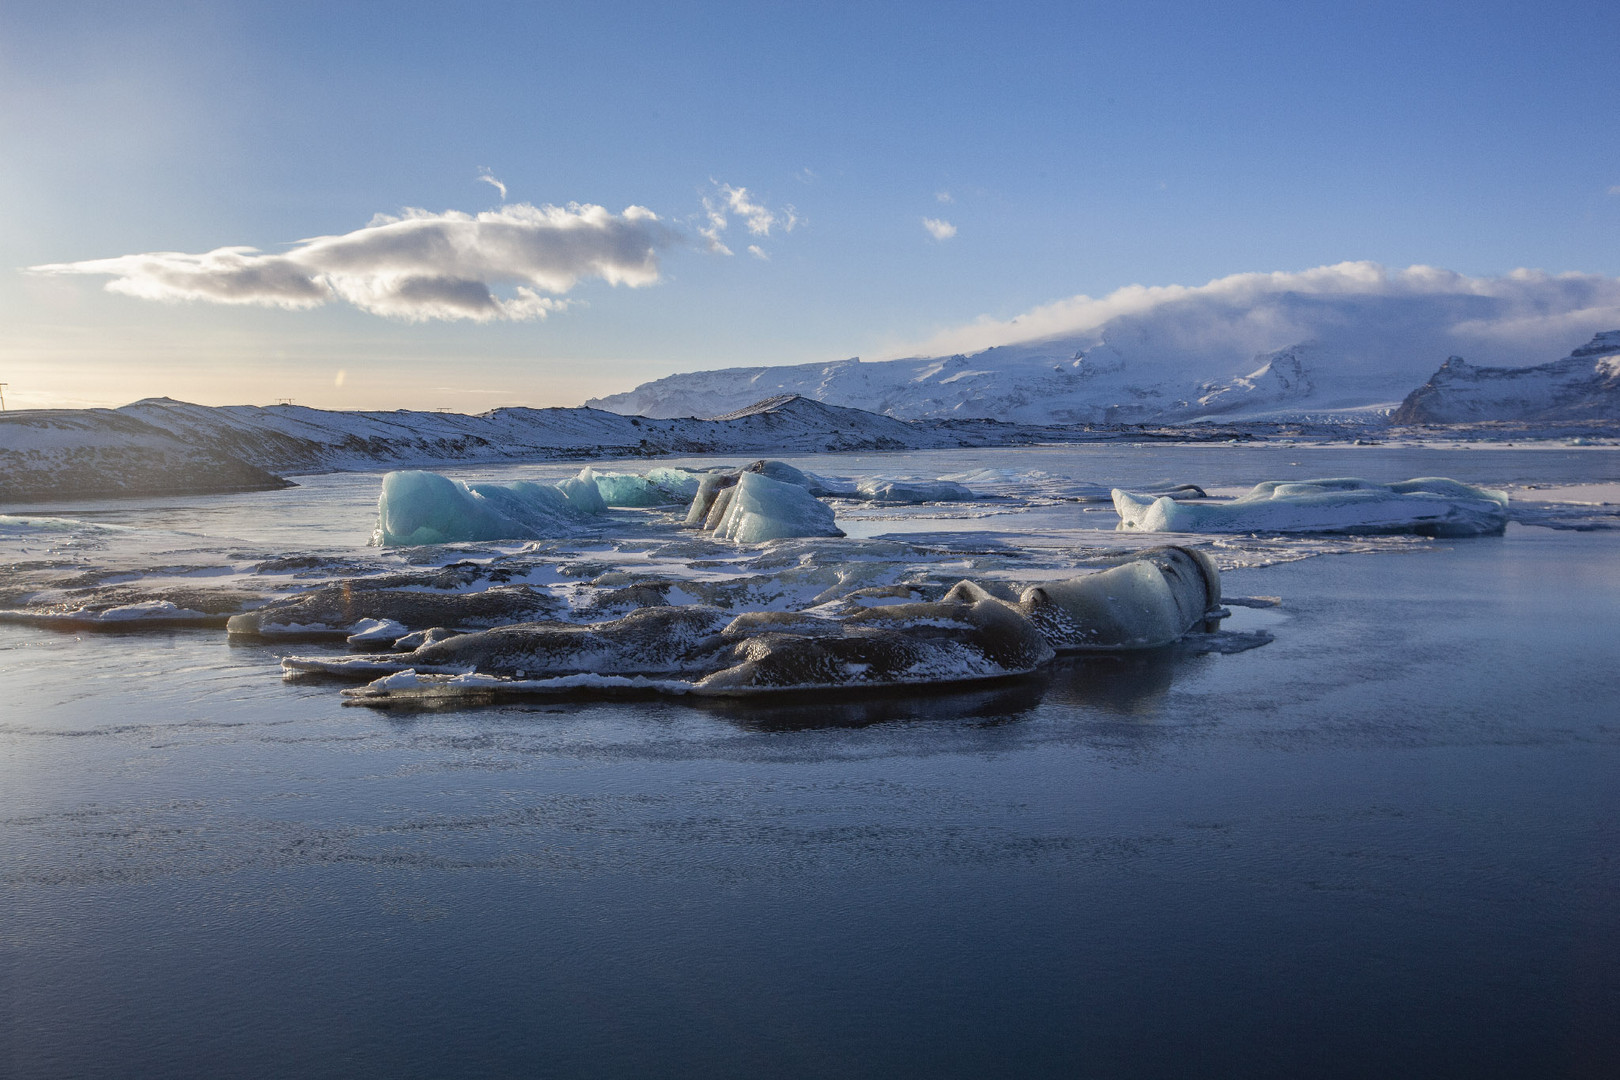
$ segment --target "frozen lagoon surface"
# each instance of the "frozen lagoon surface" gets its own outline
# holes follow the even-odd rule
[[[1234,607],[1228,627],[1276,637],[1252,651],[1066,658],[1032,678],[961,693],[733,704],[670,698],[536,701],[426,712],[345,708],[331,685],[282,682],[279,659],[310,644],[230,644],[218,628],[104,635],[0,624],[0,1073],[9,1076],[1366,1076],[1613,1076],[1620,1065],[1620,781],[1620,531],[1614,531],[1620,451],[1595,449],[1120,446],[789,459],[826,476],[955,477],[980,492],[1004,469],[1009,501],[838,509],[851,542],[885,533],[998,574],[1019,572],[993,540],[1045,566],[1086,560],[1074,552],[1151,539],[1117,532],[1107,504],[1063,501],[1098,484],[1145,490],[1187,482],[1233,496],[1261,480],[1440,475],[1510,491],[1518,516],[1498,538],[1223,538],[1213,547],[1228,597],[1279,597],[1277,607]],[[280,493],[1,509],[126,527],[85,556],[107,581],[184,563],[200,581],[272,552],[354,563],[403,557],[367,548],[379,476],[322,476]],[[455,472],[458,479],[560,480],[579,464]],[[4,540],[11,588],[39,554],[39,534]],[[1525,520],[1610,527],[1574,532]]]

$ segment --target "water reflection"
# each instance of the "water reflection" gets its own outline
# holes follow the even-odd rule
[[[872,691],[840,691],[814,690],[796,694],[747,699],[691,699],[688,703],[738,726],[755,731],[797,731],[838,728],[858,728],[898,721],[975,721],[990,724],[1012,723],[1030,712],[1042,702],[1047,684],[1045,672],[966,690],[952,690],[941,687],[909,687]]]
[[[751,731],[787,731],[864,727],[897,721],[972,722],[985,726],[1017,722],[1042,705],[1057,705],[1130,717],[1145,717],[1158,712],[1175,679],[1207,664],[1207,653],[1196,640],[1164,648],[1126,653],[1094,653],[1063,656],[1035,674],[969,690],[911,687],[879,691],[810,691],[800,695],[742,700],[689,699],[687,703]]]

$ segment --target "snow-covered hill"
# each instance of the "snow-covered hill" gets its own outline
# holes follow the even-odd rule
[[[792,397],[766,401],[717,420],[645,419],[591,409],[501,409],[479,415],[432,412],[341,412],[283,405],[208,407],[159,397],[116,409],[12,411],[0,414],[0,502],[92,494],[194,492],[281,486],[280,474],[494,461],[603,458],[705,453],[757,454],[851,450],[915,449],[1027,440],[1014,426],[915,423]]]
[[[1486,421],[1553,421],[1603,419],[1620,420],[1620,330],[1599,334],[1563,359],[1528,368],[1479,367],[1453,355],[1424,385],[1411,392],[1391,419],[1398,423],[1468,423]]]
[[[651,417],[714,416],[771,395],[794,394],[905,418],[989,418],[1023,423],[1182,422],[1200,419],[1325,419],[1387,414],[1449,354],[1509,367],[1532,364],[1562,343],[1620,323],[1620,281],[1591,275],[1552,275],[1523,271],[1498,278],[1472,278],[1424,266],[1394,272],[1370,263],[1349,263],[1296,274],[1244,274],[1192,288],[1126,289],[1098,301],[1082,297],[1018,322],[967,328],[958,338],[975,341],[999,334],[1013,339],[1066,323],[1072,328],[1016,343],[942,356],[727,369],[675,375],[587,403],[595,407]]]

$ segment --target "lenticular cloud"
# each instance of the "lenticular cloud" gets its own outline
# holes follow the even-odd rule
[[[659,280],[658,252],[683,242],[683,234],[646,209],[635,205],[616,215],[597,205],[540,206],[516,204],[477,214],[412,210],[399,217],[379,216],[365,227],[346,234],[304,240],[284,254],[268,254],[250,247],[227,247],[200,254],[160,252],[31,267],[33,273],[108,275],[108,290],[155,301],[198,300],[299,309],[341,299],[371,313],[410,321],[467,319],[485,321],[541,318],[568,305],[559,297],[587,278],[635,287]]]

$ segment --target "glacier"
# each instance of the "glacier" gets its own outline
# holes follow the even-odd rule
[[[1461,537],[1502,533],[1508,519],[1508,495],[1503,491],[1475,486],[1444,478],[1429,477],[1385,484],[1354,478],[1261,482],[1245,495],[1229,502],[1199,503],[1114,489],[1111,496],[1123,531],[1180,533],[1282,533],[1411,534],[1436,537]]]

